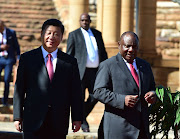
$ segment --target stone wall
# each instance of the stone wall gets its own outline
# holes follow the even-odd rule
[[[157,28],[156,30],[157,42],[156,44],[157,52],[162,55],[163,59],[178,59],[179,54],[179,50],[180,30],[180,5],[171,1],[165,1],[167,2],[162,1],[158,1],[157,4]]]

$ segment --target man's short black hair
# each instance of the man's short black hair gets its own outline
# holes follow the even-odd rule
[[[139,47],[139,39],[137,34],[131,31],[126,31],[128,32],[125,32],[121,35],[120,40],[120,42],[123,40],[125,35],[127,34],[131,34],[136,38],[136,42],[138,45]]]
[[[50,25],[60,27],[62,34],[63,36],[64,30],[64,26],[60,20],[56,19],[49,19],[45,21],[42,26],[42,31],[44,31],[47,27],[48,26]]]

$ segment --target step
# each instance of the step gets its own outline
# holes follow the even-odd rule
[[[0,122],[0,139],[22,139],[22,133],[18,132],[15,128],[13,122]],[[71,124],[70,122],[68,134],[66,137],[66,139],[97,139],[97,135],[98,125],[93,125],[90,127],[90,131],[92,132],[86,133],[82,132],[81,128],[78,132],[74,133],[72,132],[71,128]]]
[[[7,13],[9,14],[5,13],[7,14],[0,13],[0,16],[3,18],[10,18],[19,19],[23,19],[24,18],[25,19],[26,18],[40,20],[46,20],[50,18],[56,18],[59,16],[55,15],[44,15],[46,14],[39,15],[33,14],[35,15],[27,14],[22,14],[24,15],[16,14],[11,14]]]
[[[54,4],[51,0],[47,1],[46,0],[42,1],[44,0],[38,1],[23,0],[19,1],[15,0],[1,0],[2,5],[3,3],[6,4],[22,5],[35,5],[42,6],[46,6],[50,5],[48,6],[52,5],[53,7]]]
[[[1,8],[0,11],[0,13],[7,14],[21,14],[19,15],[25,14],[29,14],[44,15],[57,15],[58,14],[56,10],[55,12],[55,9],[51,9],[51,11],[41,10],[34,10],[22,9],[18,10],[20,9],[11,9]]]
[[[15,24],[19,23],[30,24],[41,24],[41,26],[44,21],[44,20],[31,19],[25,18],[21,18],[17,20],[18,19],[8,18],[3,18],[2,16],[1,20],[2,20],[6,23],[4,24],[8,23],[12,23]]]
[[[88,123],[91,125],[91,124],[94,125],[99,125],[102,118],[104,109],[104,105],[102,103],[98,102],[92,111],[87,118]],[[1,121],[6,122],[12,122],[13,120],[13,105],[9,103],[9,105],[7,106],[2,106],[4,105],[0,104],[0,121],[3,122]],[[8,102],[12,101],[12,97],[11,99],[10,97]]]
[[[15,5],[16,4],[5,4],[1,3],[0,8],[1,9],[13,9],[11,10],[15,9],[20,10],[21,8],[21,10],[25,9],[34,10],[41,10],[44,11],[42,10],[46,11],[55,10],[55,9],[54,5],[41,6],[35,5],[23,5],[19,6],[19,4]]]
[[[0,114],[0,122],[13,122],[13,114]]]
[[[41,29],[37,29],[29,28],[19,28],[11,27],[11,29],[15,30],[17,32],[22,32],[26,33],[24,32],[31,33],[40,33],[41,31]]]
[[[12,132],[0,131],[0,139],[23,139],[22,133],[16,132]],[[90,133],[86,133],[82,134],[81,132],[81,134],[77,133],[73,133],[68,135],[67,134],[66,139],[97,139],[97,135],[91,135]]]
[[[8,104],[12,105],[13,103],[13,96],[9,96],[8,100]],[[1,107],[3,95],[1,95],[0,98],[0,112],[1,114],[1,109],[2,105]],[[2,88],[2,90],[1,93],[3,90]],[[11,88],[11,90],[12,90],[12,89]]]

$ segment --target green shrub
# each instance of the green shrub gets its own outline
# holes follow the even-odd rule
[[[180,119],[180,92],[178,91],[174,92],[176,93],[171,93],[171,92],[170,88],[165,88],[162,86],[158,86],[156,89],[157,98],[158,98],[156,103],[149,106],[150,112],[150,124],[152,128],[152,129],[151,133],[152,137],[156,138],[156,135],[159,133],[163,133],[162,138],[165,137],[168,139],[168,133],[171,129],[174,131],[174,135],[175,139],[178,139],[178,129],[180,129],[180,123],[179,125]]]

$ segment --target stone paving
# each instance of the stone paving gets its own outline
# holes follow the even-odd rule
[[[8,136],[8,138],[13,139],[14,139],[13,137],[18,135],[19,134],[19,138],[17,139],[21,139],[21,136],[17,130],[15,128],[13,122],[0,122],[0,139],[6,139]],[[67,135],[67,139],[97,139],[97,132],[98,126],[96,125],[91,125],[90,130],[92,132],[88,133],[83,133],[82,130],[78,131],[77,133],[73,133],[71,129],[69,127],[69,134]],[[72,125],[68,126],[71,127],[71,126]],[[4,134],[4,136],[1,135]],[[4,137],[6,136],[6,138]],[[10,135],[7,135],[8,134]]]
[[[103,105],[100,103],[98,103],[92,112],[88,117],[87,119],[88,119],[90,126],[90,133],[83,133],[81,129],[78,133],[73,133],[71,129],[71,121],[69,127],[69,133],[67,137],[67,139],[97,139],[97,132],[101,117],[102,117],[103,111]],[[21,139],[21,133],[20,135],[18,131],[17,132],[14,126],[13,122],[1,122],[0,120],[0,139]],[[3,87],[2,89],[3,84],[4,83],[0,82],[0,98],[2,97]],[[174,136],[172,131],[170,131],[168,139],[174,139]],[[10,93],[10,97],[12,97],[13,93],[13,85],[11,82]],[[161,135],[156,136],[156,139],[161,139],[159,138],[163,135],[159,134]],[[9,106],[12,107],[12,106],[13,105]],[[180,131],[179,134],[180,136]],[[1,110],[0,112],[1,114]]]

